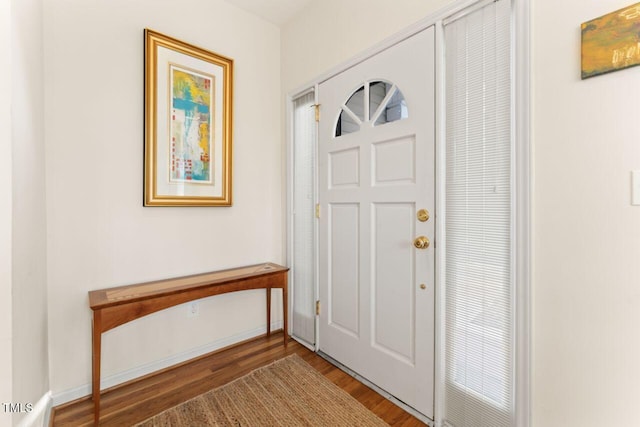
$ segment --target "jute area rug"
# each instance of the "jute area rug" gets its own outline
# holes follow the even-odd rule
[[[225,385],[210,391],[155,416],[137,425],[137,427],[147,427],[244,426],[271,426],[275,427],[290,426],[314,426],[323,427],[346,426],[387,426],[387,424],[366,408],[346,392],[331,382],[305,362],[298,356],[294,354],[250,373]]]

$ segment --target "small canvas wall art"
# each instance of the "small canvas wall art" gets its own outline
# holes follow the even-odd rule
[[[581,24],[582,34],[582,80],[587,78],[630,67],[640,65],[640,2],[633,5]]]

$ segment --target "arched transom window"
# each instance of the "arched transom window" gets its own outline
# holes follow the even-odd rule
[[[381,80],[367,81],[354,91],[342,107],[335,126],[335,137],[359,131],[363,125],[378,126],[387,123],[405,119],[408,117],[408,111],[404,96],[394,83]]]

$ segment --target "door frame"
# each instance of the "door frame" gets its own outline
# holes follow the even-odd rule
[[[531,212],[531,169],[530,122],[530,0],[509,0],[512,7],[512,67],[513,79],[512,94],[513,100],[512,115],[515,146],[515,201],[515,291],[514,306],[515,312],[515,422],[518,427],[529,427],[531,406],[531,290],[531,239],[533,224]],[[472,6],[488,3],[494,0],[457,0],[445,7],[315,78],[286,95],[285,103],[286,117],[286,198],[287,202],[286,213],[286,258],[289,266],[293,268],[291,248],[293,231],[292,214],[293,186],[293,142],[292,101],[297,97],[314,89],[317,102],[319,84],[429,27],[435,25],[436,33],[436,114],[435,168],[436,172],[436,217],[443,215],[445,144],[444,115],[437,113],[444,108],[444,43],[442,23],[444,19]],[[443,406],[443,336],[444,324],[442,317],[444,303],[441,291],[443,284],[442,269],[445,252],[440,250],[436,252],[435,349],[435,391],[434,414],[436,426],[441,426],[440,418]],[[319,295],[318,270],[318,229],[316,221],[315,232],[315,296],[317,301]],[[436,221],[436,238],[443,237],[442,221]],[[316,320],[315,352],[319,349],[318,324]],[[315,203],[317,203],[317,179],[316,175]],[[307,342],[302,344],[312,349]],[[292,310],[290,302],[288,309]]]

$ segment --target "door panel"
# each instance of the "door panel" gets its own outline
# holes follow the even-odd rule
[[[330,281],[328,285],[329,295],[329,324],[357,337],[359,333],[359,273],[360,269],[359,254],[359,206],[355,204],[331,204],[329,212],[331,247],[330,276]]]
[[[413,222],[415,203],[375,203],[373,207],[372,262],[372,283],[374,315],[372,317],[372,345],[398,359],[410,364],[414,363],[415,324],[414,326],[415,294],[414,286],[415,280],[415,266],[412,248],[406,244],[416,234]]]
[[[373,159],[372,163],[373,173],[373,185],[396,185],[411,184],[415,183],[415,136],[411,136],[388,141],[384,141],[373,144]]]
[[[434,366],[434,248],[417,249],[413,243],[418,235],[434,240],[434,220],[418,221],[416,214],[421,208],[434,212],[434,142],[435,134],[434,103],[434,30],[430,27],[319,85],[318,93],[322,111],[319,126],[318,165],[320,215],[319,224],[319,270],[321,307],[319,319],[319,346],[320,350],[427,416],[433,418]]]
[[[329,188],[348,187],[359,187],[359,147],[349,149],[330,153],[329,158],[330,177]]]

